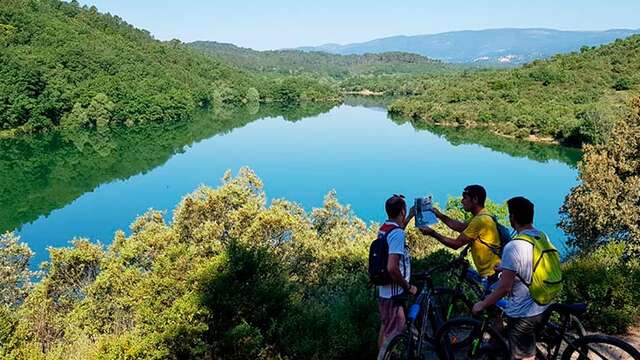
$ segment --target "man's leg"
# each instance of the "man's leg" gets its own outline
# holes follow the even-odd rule
[[[378,343],[379,347],[389,338],[398,333],[404,330],[405,322],[405,314],[402,305],[391,299],[384,299],[380,298],[379,303],[380,317],[382,322],[379,335]]]
[[[512,358],[520,360],[531,360],[535,359],[536,345],[535,331],[538,325],[542,320],[542,314],[531,317],[519,318],[508,318],[508,325],[509,335],[508,333],[509,344],[511,348]]]
[[[393,329],[389,335],[389,337],[401,332],[404,330],[406,323],[405,312],[404,307],[400,304],[394,304],[393,317],[393,324],[392,329]]]
[[[390,301],[388,299],[378,298],[378,304],[380,316],[381,324],[379,332],[378,343],[378,348],[380,349],[384,343],[385,339],[385,329],[389,320],[390,316],[389,311],[389,305]]]

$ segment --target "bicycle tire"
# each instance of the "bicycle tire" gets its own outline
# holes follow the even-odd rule
[[[550,321],[538,335],[536,350],[536,358],[542,360],[553,358],[552,353],[559,351],[558,354],[562,353],[568,344],[566,339],[562,338],[559,333],[560,325],[556,324],[559,322],[563,322],[562,316],[558,321]],[[580,320],[575,316],[569,313],[569,322],[568,329],[566,329],[564,335],[574,341],[587,335],[586,331]]]
[[[482,322],[472,318],[459,318],[448,321],[438,330],[436,338],[439,358],[448,360],[463,359],[477,359],[508,360],[511,356],[507,343],[497,331],[489,326],[485,326],[484,332],[481,332],[482,326]],[[464,341],[458,343],[457,339],[459,333],[465,333]],[[476,339],[479,342],[475,345]]]
[[[562,360],[584,360],[588,359],[605,360],[640,360],[640,352],[630,344],[618,338],[606,335],[587,335],[572,342],[562,354]]]
[[[383,345],[379,350],[377,360],[411,360],[409,352],[409,337],[406,332],[402,332],[397,334],[390,338],[385,341]]]

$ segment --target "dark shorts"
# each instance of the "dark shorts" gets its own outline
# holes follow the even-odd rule
[[[537,330],[542,324],[543,314],[522,318],[507,318],[508,328],[508,337],[513,359],[519,359],[534,356],[536,352],[536,339],[535,334]]]
[[[405,314],[403,305],[397,301],[392,299],[379,298],[378,302],[382,327],[383,335],[385,339],[390,337],[403,330],[405,325]]]

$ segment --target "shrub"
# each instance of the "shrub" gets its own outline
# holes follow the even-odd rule
[[[584,251],[614,239],[627,242],[636,253],[640,253],[640,209],[638,205],[640,198],[640,143],[637,135],[640,131],[640,98],[634,101],[633,113],[625,120],[616,122],[606,144],[602,144],[585,147],[585,154],[579,167],[581,184],[575,187],[567,197],[561,211],[561,226],[568,235],[568,244]]]
[[[594,251],[576,256],[564,264],[564,270],[565,283],[563,291],[564,301],[568,303],[584,302],[588,304],[587,313],[581,319],[588,329],[608,333],[624,333],[640,314],[640,262],[636,259],[625,256],[626,246],[623,242],[610,242]]]
[[[628,79],[624,78],[620,78],[616,80],[613,85],[613,89],[614,89],[617,91],[629,90],[631,86],[630,82]]]

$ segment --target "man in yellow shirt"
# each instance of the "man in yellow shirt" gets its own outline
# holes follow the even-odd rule
[[[500,262],[499,252],[501,244],[497,226],[491,214],[484,208],[486,197],[486,191],[481,185],[471,185],[464,188],[461,202],[464,210],[473,214],[473,217],[468,222],[464,222],[452,219],[435,208],[433,209],[436,217],[451,229],[461,234],[456,238],[449,238],[428,227],[420,229],[423,234],[433,237],[446,246],[455,250],[461,248],[467,244],[471,244],[471,252],[474,264],[477,270],[481,276],[489,278],[489,283],[494,283],[495,268]]]

